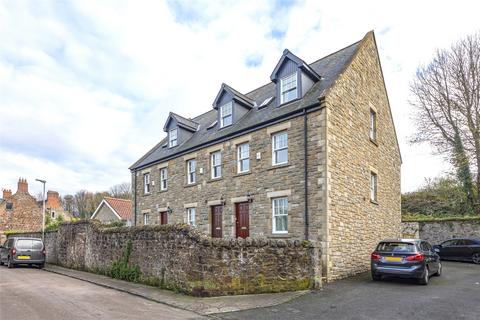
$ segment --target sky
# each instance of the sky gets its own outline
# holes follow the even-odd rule
[[[47,188],[65,194],[82,189],[101,191],[119,183],[131,181],[129,167],[164,137],[163,126],[170,110],[186,117],[194,117],[209,110],[223,81],[244,94],[270,81],[269,77],[284,49],[288,49],[307,62],[311,62],[360,40],[370,30],[374,29],[402,155],[402,192],[412,191],[424,183],[425,179],[445,174],[451,170],[447,162],[427,145],[410,145],[409,140],[415,132],[409,87],[417,68],[428,63],[438,48],[447,48],[455,41],[480,30],[480,2],[474,1],[359,1],[272,0],[266,1],[92,1],[26,1],[0,0],[0,188],[10,188],[15,193],[18,177],[28,179],[31,194],[35,195],[42,189],[36,178],[47,179]]]

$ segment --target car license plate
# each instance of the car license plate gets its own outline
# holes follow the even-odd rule
[[[26,260],[30,259],[30,256],[17,256],[17,259],[22,260]]]
[[[400,257],[385,257],[385,260],[390,261],[397,261],[397,262],[402,260],[402,258]]]

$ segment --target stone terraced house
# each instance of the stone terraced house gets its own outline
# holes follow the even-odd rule
[[[309,240],[318,248],[322,279],[330,281],[368,270],[370,254],[379,239],[400,236],[400,176],[401,158],[373,30],[360,41],[309,64],[286,49],[271,74],[271,82],[246,94],[241,93],[226,84],[222,84],[210,111],[189,119],[170,112],[163,129],[168,136],[130,167],[134,189],[133,211],[135,225],[152,224],[187,223],[214,237],[230,238],[239,237],[259,237]]]

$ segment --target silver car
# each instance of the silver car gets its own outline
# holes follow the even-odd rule
[[[25,237],[11,237],[5,241],[5,242],[0,248],[0,265],[6,264],[9,269],[21,264],[36,265],[40,268],[44,268],[46,253],[42,239]]]

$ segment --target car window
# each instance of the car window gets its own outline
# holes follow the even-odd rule
[[[31,250],[32,248],[32,240],[28,239],[21,239],[17,240],[15,247],[20,250]]]
[[[422,250],[425,251],[432,251],[432,249],[431,245],[427,242],[422,242]]]
[[[471,245],[475,244],[475,242],[471,240],[466,239],[464,240],[463,241],[463,245]]]
[[[415,252],[415,245],[412,243],[396,242],[381,242],[377,247],[377,251],[384,252],[400,253],[405,252]]]
[[[35,250],[41,250],[43,248],[43,244],[42,241],[38,240],[32,240],[32,249]]]
[[[442,243],[442,247],[449,246],[451,246],[455,244],[457,240],[450,240],[446,241]]]

